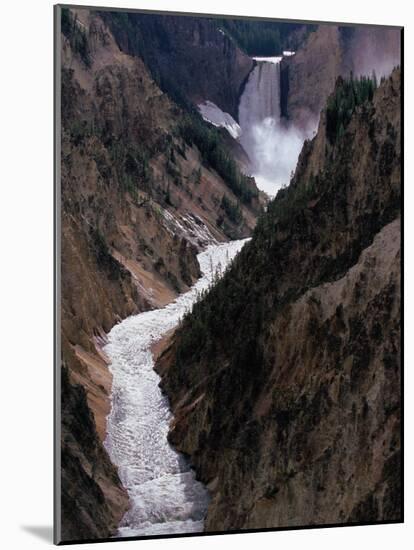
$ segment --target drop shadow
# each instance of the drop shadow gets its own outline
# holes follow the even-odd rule
[[[25,525],[20,528],[30,534],[31,534],[40,539],[49,543],[53,543],[53,526],[31,526]]]

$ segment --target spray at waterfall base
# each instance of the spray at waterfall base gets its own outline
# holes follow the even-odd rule
[[[280,64],[282,57],[271,57],[267,58],[255,57],[255,67],[251,72],[240,100],[239,109],[239,124],[229,114],[222,111],[209,100],[198,106],[203,118],[215,126],[226,128],[232,137],[238,140],[249,157],[250,163],[250,175],[255,177],[258,188],[273,197],[281,187],[288,184],[295,167],[304,141],[312,136],[317,126],[317,120],[309,121],[307,128],[299,128],[281,116],[281,110],[280,103],[281,99]],[[285,52],[290,56],[294,52]]]

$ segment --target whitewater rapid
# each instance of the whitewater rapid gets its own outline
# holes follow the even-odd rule
[[[113,377],[111,395],[111,411],[107,418],[107,435],[104,443],[112,461],[118,468],[120,478],[129,495],[131,507],[123,518],[117,536],[135,536],[178,533],[201,532],[209,500],[208,490],[198,481],[184,456],[174,450],[168,442],[167,437],[172,416],[167,398],[163,395],[159,387],[160,378],[154,370],[154,362],[150,347],[167,332],[175,327],[186,312],[190,310],[202,290],[207,289],[215,276],[221,275],[247,240],[242,240],[211,246],[198,255],[202,276],[190,290],[162,309],[153,310],[129,317],[113,327],[108,336],[108,344],[103,348],[110,361],[109,368]]]

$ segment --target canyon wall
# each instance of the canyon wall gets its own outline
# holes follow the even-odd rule
[[[325,524],[401,520],[401,404],[400,383],[401,367],[400,210],[401,202],[401,71],[394,70],[391,77],[381,84],[372,97],[355,107],[349,122],[335,126],[337,113],[328,109],[323,112],[315,139],[305,142],[291,186],[280,191],[258,223],[253,236],[220,282],[195,306],[157,360],[157,367],[175,416],[169,436],[171,443],[190,457],[199,478],[208,486],[211,496],[205,527],[209,531]],[[341,78],[336,82],[335,97],[344,97],[346,85]]]
[[[355,75],[371,75],[374,70],[378,78],[389,75],[393,68],[401,63],[400,41],[401,37],[400,29],[369,26],[350,27],[320,24],[315,31],[310,33],[307,39],[294,56],[283,58],[281,65],[281,83],[282,95],[281,99],[282,115],[288,118],[298,126],[306,129],[309,125],[314,126],[329,94],[332,92],[336,79],[340,75],[348,78],[351,71]]]
[[[239,99],[242,88],[249,73],[253,66],[253,60],[239,49],[231,38],[219,28],[215,21],[200,17],[182,16],[167,16],[144,14],[119,14],[115,18],[110,14],[101,16],[106,18],[122,51],[142,56],[148,66],[159,81],[162,88],[175,92],[177,97],[184,96],[196,104],[209,99],[222,110],[231,114],[237,120]]]

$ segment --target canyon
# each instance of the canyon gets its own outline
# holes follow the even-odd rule
[[[399,518],[399,324],[400,77],[398,68],[376,90],[374,96],[355,109],[345,127],[333,127],[329,101],[346,86],[341,76],[373,72],[388,77],[400,58],[398,31],[387,30],[380,41],[377,29],[318,25],[311,29],[295,26],[285,40],[296,49],[273,57],[249,56],[226,28],[209,18],[169,16],[62,8],[61,25],[61,347],[61,540],[68,541],[147,535]],[[360,450],[367,437],[375,441],[375,455]],[[351,479],[354,489],[345,500],[345,486]],[[362,317],[371,320],[362,328]]]

